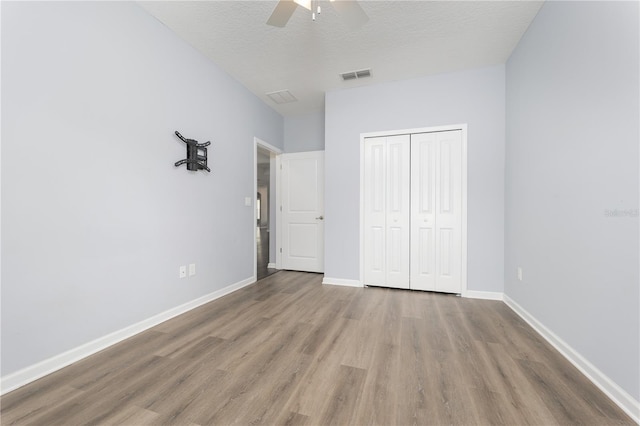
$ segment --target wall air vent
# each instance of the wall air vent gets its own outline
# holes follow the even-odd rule
[[[364,70],[353,71],[342,73],[340,75],[344,81],[354,80],[369,77],[371,76],[371,69],[362,69]]]
[[[297,101],[297,98],[287,90],[283,90],[267,93],[266,94],[271,100],[277,104],[281,104],[293,102]]]

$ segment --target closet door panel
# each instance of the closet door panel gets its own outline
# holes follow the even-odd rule
[[[386,282],[386,190],[387,185],[386,178],[386,165],[387,161],[386,150],[386,138],[365,138],[364,169],[364,279],[365,284],[384,286]]]
[[[386,198],[387,204],[386,219],[387,223],[386,244],[387,265],[386,286],[400,288],[409,288],[410,262],[410,224],[409,220],[410,214],[410,135],[400,135],[387,138],[387,179]]]
[[[432,291],[436,289],[435,281],[435,212],[436,142],[436,133],[411,134],[411,249],[411,270],[410,277],[412,289]]]
[[[435,263],[436,267],[435,290],[444,292],[459,293],[462,288],[461,266],[462,252],[462,165],[461,161],[462,139],[461,131],[436,132],[435,135],[437,147],[435,205],[436,214],[435,237]]]

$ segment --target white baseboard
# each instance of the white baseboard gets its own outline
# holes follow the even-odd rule
[[[255,277],[251,277],[196,299],[158,314],[152,317],[109,334],[55,356],[8,375],[0,379],[0,394],[4,394],[9,392],[47,375],[89,356],[170,319],[202,305],[226,295],[255,282]]]
[[[504,302],[543,337],[580,371],[612,400],[616,404],[638,423],[640,423],[640,402],[636,400],[623,389],[554,333],[545,326],[518,304],[506,295],[504,295]]]
[[[363,285],[359,280],[343,279],[326,277],[326,275],[323,279],[322,284],[335,285],[341,286],[356,287],[363,287]]]
[[[272,269],[276,268],[276,264],[274,263],[268,263],[267,268],[271,268]]]
[[[504,294],[501,292],[475,291],[477,290],[468,290],[462,294],[463,297],[468,298],[502,301]]]

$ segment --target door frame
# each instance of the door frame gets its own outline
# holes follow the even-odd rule
[[[269,216],[269,229],[272,230],[272,224],[275,224],[275,229],[276,247],[279,247],[279,216],[278,211],[280,192],[280,186],[279,182],[280,174],[279,166],[280,156],[284,151],[254,136],[253,151],[254,156],[253,179],[253,203],[252,207],[253,213],[252,227],[253,243],[253,282],[257,281],[257,239],[256,234],[257,212],[256,208],[257,204],[257,184],[258,162],[257,150],[259,147],[269,152],[275,156],[275,161],[269,165],[275,167],[276,177],[276,182],[270,182],[269,195],[269,207],[273,201],[276,206],[276,218]],[[279,260],[276,261],[276,268],[279,268]],[[279,259],[279,254],[276,249],[276,258]],[[272,233],[270,232],[270,239]]]
[[[360,183],[359,187],[360,199],[360,209],[359,216],[360,224],[359,247],[360,251],[359,260],[359,281],[364,288],[364,208],[364,168],[365,148],[364,146],[365,138],[378,137],[386,137],[398,135],[439,132],[459,130],[462,132],[462,223],[461,231],[462,237],[462,254],[461,265],[462,269],[461,273],[462,281],[461,295],[464,297],[468,291],[467,280],[467,174],[468,170],[467,157],[467,124],[458,124],[418,128],[360,133]]]

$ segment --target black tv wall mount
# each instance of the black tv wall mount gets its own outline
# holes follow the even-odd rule
[[[207,165],[207,149],[206,147],[210,145],[210,141],[203,143],[198,143],[196,140],[184,138],[177,130],[174,134],[186,144],[186,158],[175,163],[175,166],[178,167],[183,164],[187,164],[187,169],[191,171],[205,170],[210,173],[210,170]]]

